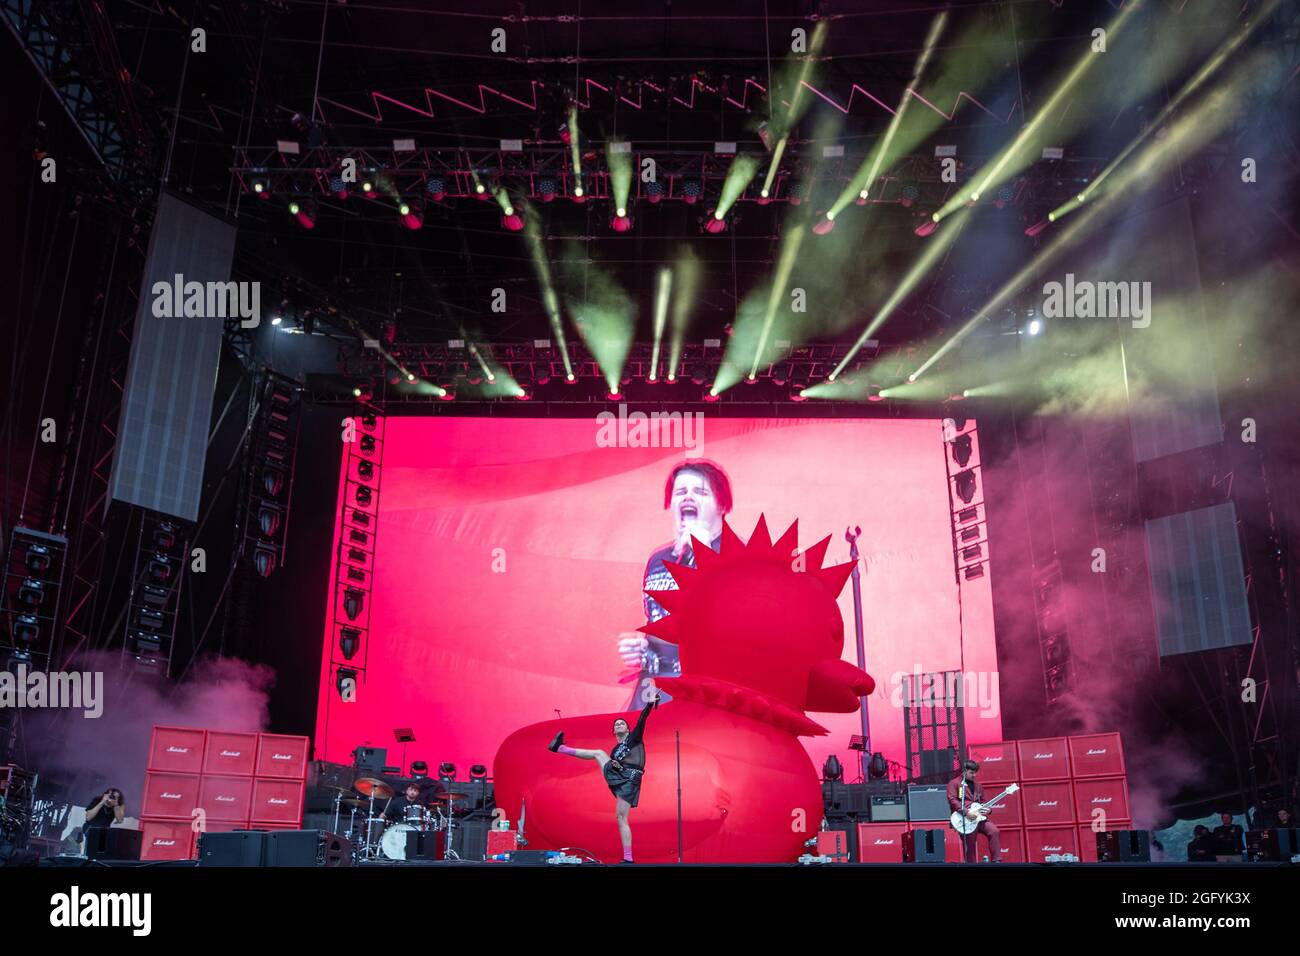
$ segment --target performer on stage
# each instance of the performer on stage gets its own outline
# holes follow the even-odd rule
[[[102,795],[91,800],[86,806],[84,828],[101,827],[108,828],[115,822],[122,823],[125,817],[123,792],[116,788],[109,788]]]
[[[557,734],[547,749],[583,759],[595,759],[610,790],[616,799],[616,819],[623,848],[623,863],[633,863],[631,831],[629,821],[629,811],[638,805],[642,779],[646,761],[645,749],[642,738],[650,712],[658,706],[659,700],[658,695],[642,709],[636,725],[630,731],[626,720],[619,718],[613,723],[613,732],[618,742],[610,753],[597,749],[581,749],[565,746],[563,731]]]
[[[947,784],[947,796],[951,811],[964,814],[970,820],[978,819],[978,815],[972,808],[972,804],[984,802],[984,790],[975,778],[980,766],[976,761],[968,760],[962,764],[962,774]],[[990,862],[1001,862],[999,829],[989,820],[983,820],[973,832],[962,835],[965,863],[977,862],[977,833],[983,833],[988,842]]]
[[[390,822],[401,822],[405,817],[407,808],[411,806],[417,806],[423,809],[428,809],[428,800],[418,781],[410,781],[405,787],[402,793],[394,796],[390,799],[383,812],[384,817]]]
[[[732,510],[733,500],[730,480],[719,465],[704,459],[693,459],[675,463],[667,479],[664,496],[664,508],[669,511],[673,525],[674,541],[655,551],[647,561],[642,590],[673,590],[678,586],[664,564],[669,561],[695,567],[692,538],[708,542],[714,551],[719,550],[724,517]],[[674,677],[681,673],[677,646],[639,633],[620,634],[619,652],[625,664],[637,670],[623,680],[635,678],[635,690],[626,708],[635,709],[656,693],[655,678]],[[646,623],[657,621],[668,613],[648,594],[644,599]]]

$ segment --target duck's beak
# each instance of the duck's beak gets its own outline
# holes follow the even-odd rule
[[[848,713],[858,709],[860,698],[871,694],[875,686],[874,680],[859,668],[840,659],[826,659],[816,663],[810,671],[804,710],[813,712]]]

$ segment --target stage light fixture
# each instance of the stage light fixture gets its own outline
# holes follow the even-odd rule
[[[278,497],[283,487],[285,475],[281,469],[271,466],[265,466],[261,472],[262,486],[265,494],[271,497]]]
[[[354,621],[359,617],[364,608],[364,601],[365,595],[363,591],[353,588],[346,588],[344,592],[344,600],[343,598],[344,611],[349,620]]]
[[[260,545],[254,548],[253,559],[253,565],[258,574],[264,578],[269,578],[276,568],[277,564],[277,555],[274,549]]]
[[[33,615],[19,615],[15,620],[13,635],[15,642],[20,645],[33,643],[39,638],[39,619]]]
[[[558,191],[555,181],[549,178],[544,178],[538,181],[537,190],[538,198],[542,201],[548,203],[554,201]]]
[[[359,450],[364,454],[369,455],[373,454],[376,450],[377,446],[376,439],[371,435],[361,435],[358,441]]]
[[[359,649],[362,632],[357,628],[345,626],[340,628],[339,649],[345,659],[350,660],[354,658]]]
[[[428,763],[423,760],[416,760],[411,762],[410,769],[413,777],[428,777]]]
[[[442,202],[446,196],[446,186],[444,181],[440,178],[435,177],[429,179],[426,183],[425,191],[429,199],[435,202]]]
[[[265,504],[259,506],[258,513],[258,522],[262,535],[267,538],[273,538],[280,528],[281,515],[278,509]]]
[[[438,770],[440,779],[446,781],[454,781],[456,777],[457,769],[455,764],[449,761],[445,761],[440,764]]]
[[[974,580],[983,577],[984,573],[983,563],[977,563],[964,567],[963,574],[966,580]]]
[[[31,544],[27,547],[24,559],[25,565],[30,573],[39,575],[48,570],[52,562],[51,553],[45,545]]]
[[[301,227],[308,230],[313,229],[316,224],[316,207],[314,202],[308,199],[294,199],[289,204],[289,212],[294,216]]]
[[[825,759],[822,769],[822,776],[824,781],[829,782],[840,782],[843,778],[843,768],[841,763],[836,755],[832,754]]]
[[[520,232],[524,229],[525,225],[523,218],[513,210],[513,207],[508,207],[509,211],[504,213],[500,220],[501,226],[508,231],[513,232]]]
[[[969,462],[972,454],[972,442],[971,435],[967,433],[958,436],[952,443],[951,451],[953,459],[960,467],[965,468]]]
[[[358,672],[355,668],[340,666],[336,673],[336,688],[340,696],[344,696],[349,687],[355,688]]]
[[[475,764],[470,767],[469,776],[472,781],[482,781],[486,780],[487,774],[487,769],[485,765],[479,764]]]
[[[356,489],[354,498],[357,504],[362,507],[369,507],[373,500],[373,492],[367,485],[359,485]]]
[[[789,185],[787,189],[787,199],[791,204],[796,206],[801,205],[804,197],[804,187],[802,183],[798,182],[794,182]]]
[[[251,188],[253,193],[259,198],[264,200],[270,197],[271,187],[269,179],[263,176],[256,176],[251,181]]]
[[[617,233],[627,233],[632,227],[632,221],[625,208],[620,208],[615,211],[615,215],[610,219],[610,226],[611,230]]]
[[[704,231],[710,234],[719,234],[723,232],[727,229],[727,222],[724,216],[715,211],[706,218],[703,224]]]
[[[832,213],[828,212],[822,217],[812,226],[812,232],[817,235],[825,235],[831,233],[834,228],[834,217]]]
[[[177,528],[172,522],[162,522],[153,530],[152,539],[154,547],[163,551],[169,551],[175,546],[177,539]]]
[[[424,221],[424,204],[417,200],[402,200],[397,207],[403,226],[409,230],[414,231],[421,229]]]
[[[683,202],[689,205],[693,205],[703,196],[703,190],[701,184],[697,181],[692,180],[687,182],[683,185],[681,194]]]
[[[45,597],[44,582],[32,579],[24,579],[17,592],[18,601],[28,608],[36,608],[44,602]]]
[[[374,472],[374,466],[372,462],[365,460],[358,462],[358,476],[363,480],[368,481],[372,479]]]
[[[1027,327],[1027,331],[1029,335],[1038,335],[1042,328],[1041,322],[1036,318],[1030,321]]]
[[[665,191],[661,183],[654,181],[645,185],[644,194],[647,201],[653,204],[657,204],[664,199]]]
[[[919,237],[926,237],[934,233],[938,227],[938,222],[931,217],[927,217],[915,228],[914,233]]]
[[[888,763],[882,753],[876,751],[871,758],[868,767],[868,775],[871,779],[880,780],[888,778]]]
[[[346,200],[350,194],[347,184],[340,175],[334,175],[329,182],[329,187],[331,194],[340,200]]]
[[[976,494],[976,479],[973,471],[968,469],[959,473],[955,479],[955,489],[959,497],[964,504],[970,504]]]

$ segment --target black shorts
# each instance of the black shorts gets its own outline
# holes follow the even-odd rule
[[[634,808],[638,805],[643,772],[630,768],[616,769],[612,761],[607,761],[603,769],[603,774],[611,792],[616,798],[621,798]]]

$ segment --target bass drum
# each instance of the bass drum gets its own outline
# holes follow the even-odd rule
[[[389,827],[383,833],[380,843],[382,855],[391,860],[406,860],[407,833],[417,832],[417,828],[403,822]]]

